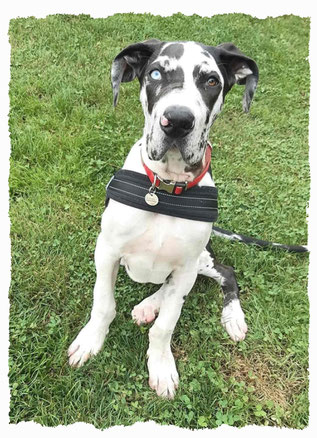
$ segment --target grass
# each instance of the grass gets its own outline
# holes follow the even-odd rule
[[[138,84],[134,82],[122,85],[118,107],[113,111],[109,74],[112,60],[121,49],[130,43],[154,37],[164,40],[195,40],[214,45],[230,40],[258,62],[260,73],[260,82],[250,114],[244,115],[241,107],[242,87],[235,87],[227,97],[223,112],[215,123],[211,135],[213,146],[213,171],[220,194],[220,226],[246,234],[284,243],[307,243],[306,207],[309,197],[308,132],[309,96],[309,66],[308,61],[309,19],[287,16],[262,20],[239,14],[220,15],[209,18],[177,14],[166,18],[149,15],[118,14],[106,19],[93,19],[88,16],[53,15],[44,19],[20,18],[11,21],[9,32],[11,46],[10,121],[11,144],[10,205],[12,256],[12,278],[10,290],[10,422],[33,421],[49,427],[83,421],[101,428],[150,420],[192,429],[211,428],[224,424],[240,427],[251,424],[304,429],[308,423],[308,331],[309,317],[307,287],[308,257],[275,250],[264,251],[214,238],[213,247],[220,261],[235,267],[242,292],[241,299],[249,327],[248,339],[235,345],[219,324],[222,300],[218,285],[200,277],[184,307],[173,338],[173,349],[182,381],[174,401],[160,400],[147,385],[146,355],[148,326],[140,328],[132,323],[130,312],[135,304],[155,290],[155,286],[135,284],[120,270],[116,287],[117,315],[101,353],[78,371],[68,368],[66,353],[68,346],[89,317],[95,274],[93,254],[105,198],[105,186],[114,171],[120,167],[131,146],[142,135],[143,117],[138,98]]]

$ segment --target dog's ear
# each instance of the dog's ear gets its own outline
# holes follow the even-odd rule
[[[245,85],[245,90],[243,98],[243,110],[248,113],[258,81],[259,75],[257,64],[250,58],[245,55],[232,43],[224,43],[217,46],[218,54],[220,62],[219,68],[225,71],[225,94],[229,91],[234,84]]]
[[[143,42],[130,45],[121,51],[116,57],[113,62],[111,72],[111,78],[113,93],[113,103],[116,107],[119,95],[119,90],[121,82],[130,82],[136,77],[140,78],[147,62],[155,51],[162,43],[162,42],[156,39],[152,39]]]

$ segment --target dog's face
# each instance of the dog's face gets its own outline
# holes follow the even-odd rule
[[[125,49],[115,58],[112,68],[112,82],[114,94],[114,104],[116,105],[118,97],[120,83],[130,81],[138,77],[141,89],[140,97],[145,117],[144,137],[146,142],[146,148],[149,158],[153,160],[164,160],[164,156],[169,149],[177,148],[186,164],[193,166],[201,162],[206,146],[210,127],[221,110],[225,96],[235,83],[246,85],[243,103],[244,110],[248,112],[258,79],[258,70],[255,62],[244,55],[233,44],[224,44],[214,47],[192,42],[162,42],[155,39],[141,43],[133,44]]]

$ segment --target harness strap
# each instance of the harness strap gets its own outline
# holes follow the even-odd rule
[[[110,198],[118,202],[143,210],[170,216],[205,222],[215,222],[218,216],[218,209],[217,196],[218,192],[216,187],[202,186],[193,186],[190,190],[184,191],[180,194],[168,193],[157,188],[155,193],[158,198],[158,205],[148,205],[145,201],[146,194],[149,193],[149,180],[147,176],[130,170],[121,169],[115,173],[107,186],[107,190],[106,207]]]

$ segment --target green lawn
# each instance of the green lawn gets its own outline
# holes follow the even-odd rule
[[[309,107],[309,65],[308,61],[309,19],[287,16],[262,20],[238,13],[204,18],[178,14],[170,17],[124,14],[102,19],[79,16],[53,15],[45,19],[23,18],[11,20],[9,34],[11,47],[10,120],[11,143],[10,204],[12,254],[12,278],[10,290],[10,352],[11,422],[32,421],[48,426],[84,421],[100,428],[149,420],[189,428],[213,428],[223,423],[240,427],[249,424],[280,426],[301,429],[308,425],[308,331],[309,317],[307,287],[308,256],[255,248],[214,238],[213,247],[220,262],[235,266],[242,292],[241,299],[249,328],[247,339],[238,345],[233,343],[220,325],[222,298],[218,284],[200,277],[184,306],[173,337],[173,346],[181,381],[174,401],[160,400],[148,386],[145,356],[148,342],[148,327],[134,326],[130,314],[133,306],[155,290],[155,286],[134,284],[121,269],[116,286],[117,315],[101,353],[77,371],[67,365],[67,348],[89,317],[95,274],[93,253],[104,205],[106,184],[115,170],[120,168],[131,146],[142,135],[143,117],[139,102],[137,81],[122,86],[118,107],[113,110],[110,77],[111,62],[118,52],[128,44],[153,37],[165,40],[194,40],[213,45],[230,40],[258,63],[261,78],[249,115],[242,113],[241,101],[244,87],[235,87],[227,97],[223,112],[212,129],[213,172],[220,194],[219,226],[264,239],[293,244],[307,242],[306,207],[309,197],[308,125]]]

